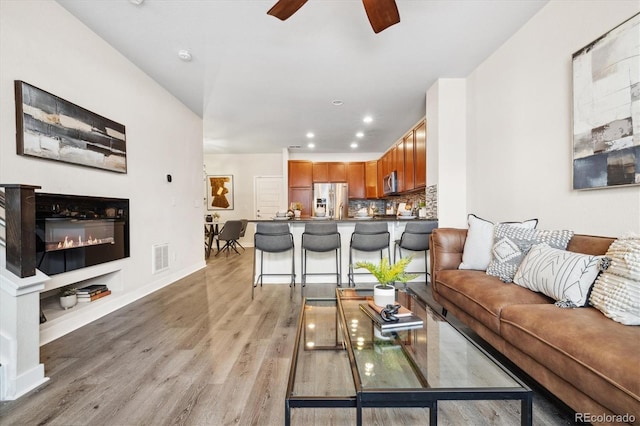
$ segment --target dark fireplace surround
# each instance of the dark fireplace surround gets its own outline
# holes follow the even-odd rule
[[[129,257],[129,199],[40,193],[35,192],[35,228],[36,268],[48,275],[53,275],[115,260]]]

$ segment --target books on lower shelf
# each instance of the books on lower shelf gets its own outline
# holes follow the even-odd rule
[[[360,309],[371,318],[382,331],[404,330],[408,329],[423,328],[424,321],[419,317],[411,313],[407,317],[407,315],[399,317],[397,322],[386,322],[377,311],[368,304],[360,304]]]
[[[91,302],[111,294],[111,292],[106,285],[96,284],[77,289],[77,298],[78,302]]]

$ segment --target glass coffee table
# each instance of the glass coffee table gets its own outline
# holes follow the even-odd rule
[[[520,400],[521,425],[532,425],[532,390],[474,342],[431,308],[411,290],[397,291],[397,301],[424,320],[423,326],[413,329],[381,332],[373,320],[359,308],[374,296],[372,290],[345,288],[337,288],[335,298],[306,298],[302,304],[285,400],[285,425],[291,425],[291,410],[295,408],[355,408],[357,425],[362,425],[362,408],[403,407],[429,407],[430,425],[436,425],[438,402],[453,400]]]

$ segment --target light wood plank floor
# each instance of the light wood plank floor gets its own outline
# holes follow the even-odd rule
[[[300,305],[300,287],[296,288],[292,299],[287,285],[267,285],[257,288],[255,301],[250,299],[252,248],[239,255],[211,257],[206,268],[132,304],[42,347],[41,358],[50,381],[18,400],[0,404],[0,425],[283,425],[285,391]],[[518,423],[519,403],[502,402],[443,402],[439,404],[439,425],[479,424],[508,425]],[[428,425],[428,409],[366,409],[363,422],[368,425]],[[355,410],[349,409],[293,409],[292,425],[355,425]],[[572,413],[537,391],[534,398],[534,425],[571,425]],[[309,285],[307,295],[333,292],[333,285]],[[422,283],[415,286],[433,304],[429,288]]]

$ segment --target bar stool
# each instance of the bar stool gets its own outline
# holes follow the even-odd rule
[[[349,255],[349,271],[348,276],[349,280],[349,284],[355,286],[354,274],[353,250],[368,252],[380,251],[380,257],[382,260],[384,248],[387,248],[387,258],[390,259],[390,246],[389,248],[390,236],[386,222],[358,222],[351,237]],[[359,274],[369,274],[367,272]]]
[[[424,251],[425,270],[417,273],[421,274],[425,274],[428,283],[429,272],[427,270],[427,255],[429,248],[429,241],[431,233],[437,226],[437,222],[431,221],[416,221],[412,222],[408,222],[399,240],[395,240],[394,251],[394,264],[396,260],[396,250],[399,254],[400,259],[402,259],[402,249],[417,252]]]
[[[318,252],[324,252],[335,251],[336,269],[337,286],[341,286],[341,239],[335,222],[325,222],[321,223],[306,223],[304,232],[302,235],[301,260],[302,278],[302,284],[301,297],[304,297],[304,288],[306,285],[306,279],[307,275],[334,275],[330,272],[312,273],[307,273],[307,251]]]
[[[252,287],[252,300],[254,297],[254,290],[259,280],[261,288],[263,283],[263,276],[267,275],[272,276],[281,276],[290,274],[267,274],[263,273],[263,256],[264,252],[271,253],[279,253],[291,250],[291,280],[289,285],[293,291],[295,284],[295,265],[294,260],[295,256],[293,235],[290,233],[289,226],[285,223],[265,223],[256,223],[256,232],[254,235],[253,277],[255,277],[256,269],[256,252],[260,249],[260,274],[256,280]]]

